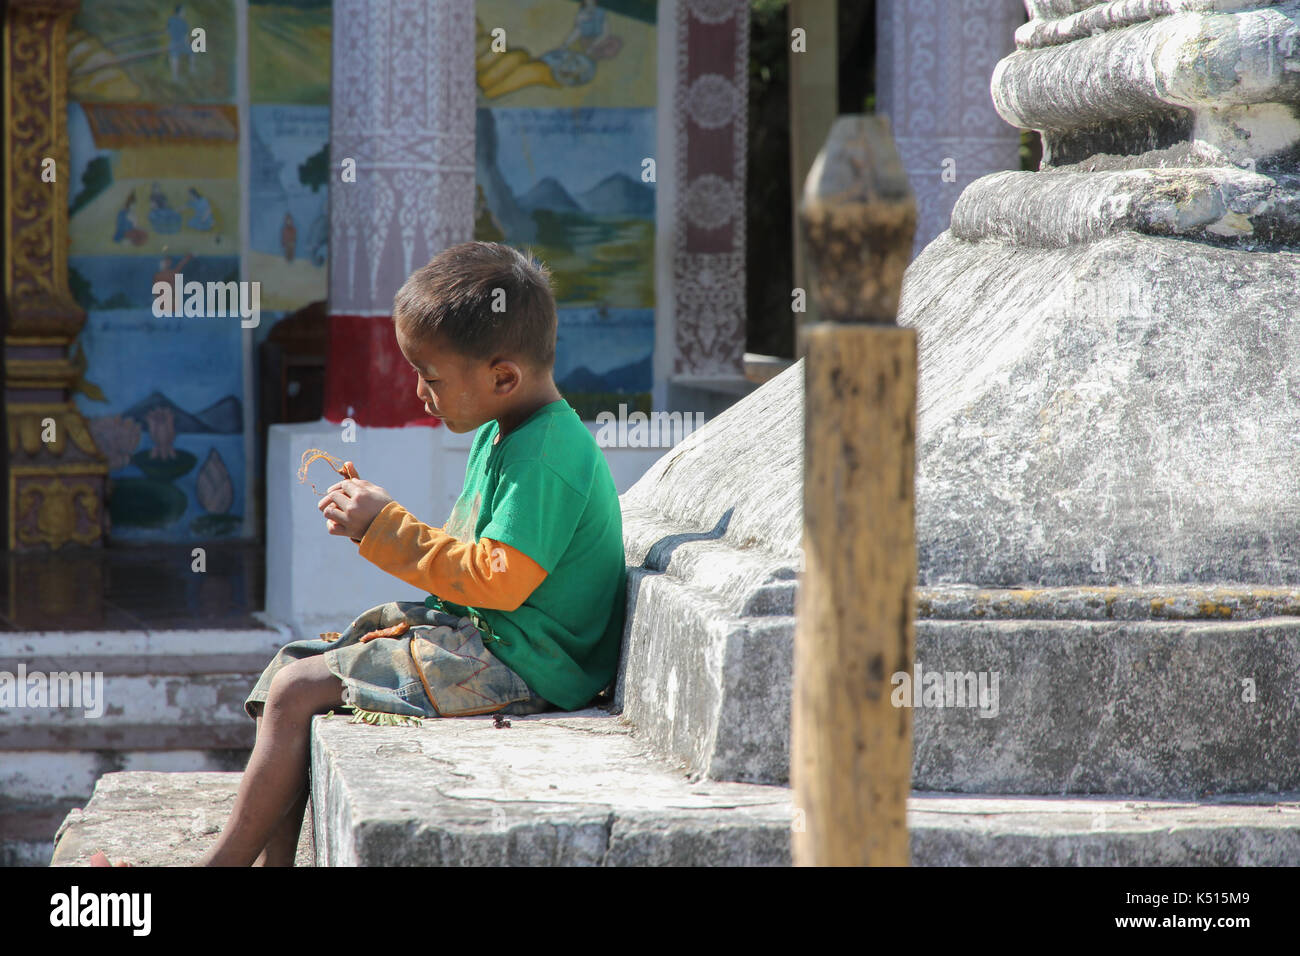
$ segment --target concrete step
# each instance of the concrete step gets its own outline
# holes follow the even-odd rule
[[[193,866],[214,843],[231,812],[242,773],[233,772],[135,772],[107,773],[96,783],[93,796],[84,808],[69,811],[58,832],[50,866],[86,866],[94,852],[102,850],[112,862],[125,861],[137,866]],[[297,852],[296,866],[314,866],[314,851],[311,807],[309,803]]]
[[[899,681],[898,698],[914,705],[914,782],[922,789],[977,793],[1128,793],[1151,797],[1190,798],[1228,792],[1300,790],[1300,590],[1196,587],[987,589],[952,587],[917,590],[916,651],[920,689],[906,696]],[[624,682],[617,702],[653,745],[713,779],[763,783],[787,783],[794,623],[777,602],[763,615],[726,606],[714,591],[677,576],[677,558],[709,545],[715,558],[727,557],[716,541],[680,542],[667,570],[634,569],[629,573],[634,615],[624,646]],[[984,705],[976,693],[960,697],[972,679],[987,686]],[[943,689],[927,697],[927,672]]]
[[[43,632],[0,633],[0,671],[30,689],[13,701],[0,694],[0,751],[223,749],[245,749],[251,745],[253,725],[241,707],[250,688],[277,650],[293,638],[287,628],[271,627],[243,630]],[[38,682],[47,688],[44,701],[33,695]],[[60,693],[67,697],[53,706]]]
[[[521,717],[498,729],[489,717],[426,722],[422,727],[375,727],[351,724],[340,715],[316,722],[313,733],[316,858],[318,865],[711,865],[789,865],[791,827],[798,824],[787,787],[706,781],[650,755],[624,722],[596,710],[563,717]],[[1233,795],[1202,801],[1147,800],[1129,797],[980,796],[914,791],[908,811],[913,865],[1025,865],[1224,866],[1300,864],[1300,794]],[[186,865],[199,858],[215,839],[234,799],[239,773],[133,773],[105,774],[86,808],[68,814],[51,865],[82,865],[96,849],[140,865]]]
[[[971,793],[1118,793],[1183,798],[1225,793],[1300,791],[1300,616],[1237,620],[922,620],[916,627],[916,661],[925,684],[925,673],[944,675],[939,708],[917,693],[914,711],[914,783],[918,788]],[[955,700],[946,674],[987,677],[989,706]]]
[[[286,628],[269,626],[243,629],[0,632],[0,672],[7,676],[9,697],[0,696],[0,858],[14,865],[45,865],[49,861],[55,830],[70,805],[84,805],[100,775],[117,771],[225,771],[243,769],[256,729],[241,707],[247,693],[276,650],[293,637]],[[19,699],[13,692],[19,683],[33,690],[37,679],[68,694],[59,707],[42,705],[30,693]],[[46,703],[53,703],[57,693],[46,693]],[[60,675],[79,674],[76,683]]]
[[[315,722],[313,744],[314,800],[328,811],[317,830],[320,865],[788,865],[790,833],[797,821],[788,787],[711,781],[657,758],[624,720],[590,710],[565,717],[531,716],[497,729],[490,718],[432,721],[419,728],[361,727],[336,718]],[[908,805],[916,865],[1279,865],[1300,863],[1300,796],[1255,795],[1202,802],[1154,801],[1123,797],[1079,798],[1008,796],[987,797],[917,792]]]

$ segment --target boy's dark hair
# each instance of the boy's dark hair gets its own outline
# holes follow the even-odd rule
[[[545,370],[554,366],[557,325],[556,307],[546,266],[506,245],[474,240],[449,247],[411,275],[394,299],[394,321],[403,322],[406,333],[421,340],[440,335],[453,349],[473,358],[488,360],[498,355],[518,356]]]

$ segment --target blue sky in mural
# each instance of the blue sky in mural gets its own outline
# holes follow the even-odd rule
[[[654,342],[654,310],[648,309],[560,308],[558,312],[557,352],[554,376],[557,383],[581,391],[648,391],[651,387],[651,358]]]
[[[70,287],[79,305],[88,310],[111,310],[136,306],[151,309],[154,297],[152,291],[155,281],[175,282],[170,276],[173,271],[180,273],[186,283],[196,281],[201,283],[238,281],[239,277],[239,261],[237,257],[220,257],[165,254],[161,257],[145,256],[74,256],[69,259]]]
[[[537,183],[549,177],[557,181],[576,199],[614,173],[624,174],[640,184],[643,159],[655,156],[655,110],[651,108],[590,108],[569,110],[520,108],[493,108],[499,147],[495,163],[516,196],[523,196]]]

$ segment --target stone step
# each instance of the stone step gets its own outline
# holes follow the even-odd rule
[[[625,721],[592,711],[561,718],[536,716],[514,720],[510,728],[496,728],[490,718],[430,722],[419,728],[370,728],[333,718],[315,723],[313,747],[314,799],[330,813],[317,830],[321,865],[664,865],[781,865],[789,862],[789,829],[797,824],[788,787],[709,781],[657,758]],[[1202,803],[1115,798],[1059,798],[917,793],[909,804],[915,861],[920,865],[1124,862],[1139,865],[1225,865],[1300,862],[1300,804],[1292,797],[1249,796]]]
[[[926,705],[914,708],[914,782],[919,788],[974,793],[1125,793],[1153,797],[1190,797],[1235,792],[1300,790],[1300,616],[1237,621],[926,620],[917,624],[916,659],[923,685],[937,692],[929,699],[913,686],[913,702]],[[970,678],[985,681],[988,707],[966,695],[965,707],[953,691],[969,690]],[[906,686],[894,688],[904,700]]]
[[[92,798],[83,808],[69,811],[58,832],[50,866],[86,866],[94,853],[102,850],[112,862],[125,861],[137,866],[193,866],[214,843],[232,810],[242,773],[232,772],[134,772],[107,773],[97,781]],[[314,850],[311,806],[309,802],[297,853],[296,866],[314,866]]]
[[[16,632],[0,635],[0,671],[13,679],[11,688],[26,684],[28,694],[13,698],[0,690],[0,751],[221,749],[250,747],[253,724],[241,707],[250,688],[280,646],[294,638],[286,627],[227,629],[104,632]],[[33,696],[37,687],[43,687],[44,699]],[[62,695],[61,706],[49,706]]]
[[[40,751],[36,750],[0,751],[0,866],[48,865],[54,846],[55,833],[70,808],[84,806],[91,797],[97,780],[106,774],[129,772],[158,772],[168,776],[183,773],[241,771],[248,761],[253,722],[248,720],[248,743],[240,748],[137,750],[118,748]],[[197,748],[202,743],[205,728],[191,728],[191,744]]]
[[[921,683],[910,695],[899,678],[894,691],[914,706],[914,780],[923,789],[976,793],[1128,793],[1151,797],[1195,797],[1214,793],[1300,790],[1300,617],[1277,612],[1296,611],[1291,591],[1155,588],[981,590],[919,589],[918,601],[929,616],[916,620],[916,651]],[[615,700],[649,743],[712,779],[781,784],[788,780],[794,617],[786,616],[733,617],[705,592],[668,574],[633,569],[631,587],[639,606],[625,643],[623,668],[637,679],[624,681]],[[926,696],[926,685],[941,680],[939,696]],[[982,678],[988,695],[981,707],[977,689]],[[972,678],[977,692],[962,698]]]
[[[317,721],[312,731],[317,865],[470,865],[789,865],[791,827],[799,823],[787,787],[705,781],[648,753],[625,722],[597,710],[561,717],[523,716],[498,729],[489,717],[429,721],[419,728],[353,725],[340,715]],[[914,865],[1042,865],[1223,866],[1300,864],[1300,794],[1226,796],[1194,803],[1110,796],[1074,798],[913,792],[908,811]],[[82,865],[96,849],[140,865],[185,865],[197,859],[214,841],[234,799],[239,773],[105,774],[86,808],[70,813],[61,830],[52,866]]]
[[[117,771],[226,771],[243,769],[256,729],[241,707],[247,693],[278,648],[293,638],[287,627],[261,627],[190,630],[69,631],[6,632],[0,635],[0,669],[10,684],[0,692],[0,859],[14,865],[46,865],[49,860],[55,831],[70,805],[84,805],[100,775]],[[40,706],[30,695],[37,674],[46,686],[60,689],[46,695],[47,704],[63,690],[65,707]],[[20,702],[14,692],[20,682],[30,689]],[[63,675],[80,674],[76,683]]]
[[[1294,866],[1300,863],[1300,794],[1239,794],[1196,803],[1111,796],[1082,797],[984,796],[915,792],[909,800],[908,818],[914,866]]]
[[[70,811],[85,802],[62,799],[49,799],[27,803],[6,796],[0,799],[0,868],[49,865],[54,845],[54,836],[60,824]]]

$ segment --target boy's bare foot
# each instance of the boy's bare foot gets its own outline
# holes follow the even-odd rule
[[[98,851],[90,857],[89,865],[96,867],[130,867],[129,863],[121,861],[113,865],[102,851]]]

